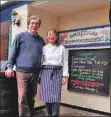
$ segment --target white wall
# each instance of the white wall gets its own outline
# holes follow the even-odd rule
[[[21,32],[26,31],[27,31],[27,25],[28,11],[28,5],[26,5],[28,4],[21,6],[15,9],[15,11],[19,14],[21,23],[20,27],[17,26],[12,24],[12,41],[14,39],[15,35]]]
[[[40,35],[41,35],[46,39],[47,32],[50,27],[52,27],[61,31],[62,30],[75,29],[89,27],[94,26],[98,26],[107,24],[109,23],[108,19],[109,20],[108,12],[109,8],[102,9],[91,11],[84,12],[70,15],[61,17],[57,17],[51,14],[32,8],[29,9],[29,14],[32,15],[39,15],[39,16],[42,20],[42,24],[39,31]],[[86,108],[90,108],[96,110],[107,112],[110,112],[110,97],[107,97],[93,94],[76,92],[72,91],[72,92],[67,90],[67,85],[64,85],[62,88],[62,98],[61,102],[73,105],[80,106]],[[90,48],[92,47],[88,47],[88,49]],[[66,63],[67,65],[67,60]],[[39,93],[39,88],[38,91]],[[78,47],[77,49],[79,49]],[[67,54],[68,56],[68,53]],[[39,95],[38,96],[39,98]]]
[[[32,15],[38,15],[40,17],[41,21],[42,21],[41,26],[39,30],[39,34],[44,38],[45,41],[47,38],[47,33],[49,29],[49,28],[53,28],[58,29],[58,17],[55,16],[47,13],[48,12],[44,12],[40,10],[32,8],[33,7],[30,8],[29,6],[29,14]]]
[[[62,30],[75,29],[89,27],[94,26],[98,26],[106,24],[110,23],[109,22],[108,20],[109,20],[108,12],[109,8],[102,9],[93,11],[89,11],[75,14],[70,15],[61,17],[57,17],[55,16],[41,11],[33,8],[31,7],[30,9],[30,6],[25,5],[18,8],[16,8],[16,11],[20,14],[18,15],[22,16],[21,18],[21,23],[22,23],[20,27],[14,26],[13,25],[12,32],[12,38],[19,32],[26,31],[27,29],[27,19],[29,15],[39,15],[42,21],[42,24],[39,31],[40,35],[46,40],[47,31],[48,31],[50,27],[52,27],[56,29]],[[72,91],[72,92],[67,90],[67,85],[64,85],[62,88],[62,98],[61,102],[73,105],[80,106],[86,108],[90,108],[96,110],[107,112],[110,112],[110,97],[108,97],[97,95],[85,93],[76,92]],[[39,89],[37,90],[39,91]],[[37,93],[39,94],[39,92]]]
[[[109,24],[109,8],[104,8],[106,9],[100,9],[92,11],[82,12],[75,14],[65,16],[61,17],[59,17],[59,30],[63,30],[74,29],[87,27],[96,26],[107,24]]]
[[[90,11],[74,14],[67,16],[59,17],[59,30],[66,30],[82,28],[94,26],[98,26],[102,25],[109,24],[109,15],[108,17],[109,8],[105,8],[105,9],[96,10],[94,11]],[[67,84],[62,87],[62,98],[61,102],[64,103],[69,104],[86,108],[90,108],[96,110],[107,112],[110,112],[110,97],[102,96],[93,94],[76,92],[67,90]],[[101,47],[87,47],[87,49],[90,49],[99,48]],[[66,49],[66,53],[69,50],[69,49]],[[108,49],[110,47],[108,46],[107,46]],[[102,48],[106,48],[107,47],[102,47]],[[75,48],[70,48],[70,49],[74,49]],[[76,48],[76,49],[80,49],[80,48]],[[85,49],[83,48],[81,48],[81,49]],[[68,53],[67,54],[68,56]]]

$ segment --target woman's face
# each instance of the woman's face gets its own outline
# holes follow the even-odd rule
[[[54,44],[55,44],[55,42],[57,38],[57,37],[56,33],[52,30],[51,29],[48,33],[48,34],[47,38],[49,43]]]

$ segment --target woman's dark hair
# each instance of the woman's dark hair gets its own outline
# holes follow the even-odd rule
[[[55,42],[55,45],[58,46],[60,45],[59,36],[57,30],[53,28],[50,28],[48,32],[52,31],[53,32],[55,33],[57,38]],[[48,33],[47,32],[47,34],[48,34]]]

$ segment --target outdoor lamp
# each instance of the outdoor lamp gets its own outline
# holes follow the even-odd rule
[[[10,12],[11,17],[11,21],[12,21],[14,25],[20,26],[20,18],[18,18],[18,13],[13,9],[11,13]]]

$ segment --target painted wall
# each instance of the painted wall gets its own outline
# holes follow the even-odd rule
[[[19,14],[21,23],[20,27],[17,26],[12,24],[12,42],[16,34],[21,33],[19,32],[27,31],[27,25],[28,11],[28,5],[27,4],[22,6],[21,6],[15,9],[15,11]]]
[[[70,15],[68,16],[59,17],[59,30],[66,30],[82,28],[94,26],[98,26],[102,25],[109,24],[109,8],[104,8],[106,9],[101,9],[97,10],[84,12]],[[72,92],[67,90],[67,84],[62,87],[62,103],[66,103],[69,104],[86,108],[90,108],[96,110],[107,112],[110,112],[110,97],[108,97],[97,95],[85,93],[76,92],[72,91]],[[87,49],[95,48],[99,48],[101,47],[87,47]],[[66,52],[68,56],[68,51],[69,49],[66,49]],[[107,46],[108,49],[110,47],[108,46]],[[102,47],[102,48],[106,48],[107,47]],[[74,49],[75,48],[70,48],[70,49]],[[80,49],[80,48],[76,48],[76,49]],[[83,48],[81,48],[81,49],[85,49]],[[67,65],[67,60],[66,63]]]
[[[49,28],[53,28],[58,29],[58,17],[55,16],[42,11],[38,9],[35,9],[29,6],[29,15],[38,15],[40,17],[41,21],[42,21],[41,26],[39,30],[39,34],[44,38],[45,42],[47,38],[47,33],[49,29]]]
[[[75,14],[65,16],[61,17],[59,17],[59,30],[65,30],[72,29],[83,28],[87,27],[96,26],[107,24],[109,24],[109,8],[104,8],[106,9],[100,9],[92,11],[82,12]]]
[[[94,26],[98,26],[102,25],[109,24],[109,16],[108,12],[109,8],[102,9],[91,11],[84,12],[70,15],[61,17],[57,17],[51,14],[49,14],[45,12],[43,12],[37,9],[31,8],[29,6],[29,15],[39,15],[39,16],[42,20],[42,24],[39,31],[40,35],[42,35],[46,40],[46,34],[49,28],[52,27],[58,29],[59,31],[64,30],[76,29],[81,28],[89,27]],[[74,91],[72,92],[67,90],[67,84],[62,87],[62,98],[61,102],[86,108],[90,108],[96,110],[107,112],[110,112],[110,97],[108,97],[97,95],[85,93],[75,92]],[[68,49],[66,49],[66,53],[68,57]],[[38,94],[36,98],[39,99],[39,95]],[[39,93],[39,90],[40,86],[39,86],[38,91]],[[89,47],[87,48],[92,48],[90,47]],[[67,65],[67,60],[66,63]],[[77,49],[79,49],[78,47]]]
[[[52,27],[61,31],[62,30],[75,29],[88,27],[109,24],[109,18],[108,14],[109,8],[102,9],[91,11],[84,12],[70,15],[61,17],[57,17],[51,14],[46,13],[39,10],[38,10],[26,5],[25,5],[16,9],[16,10],[19,14],[19,15],[23,17],[21,17],[21,21],[22,23],[20,27],[14,26],[13,25],[12,32],[12,38],[19,32],[21,32],[27,30],[27,20],[28,16],[33,15],[39,15],[39,16],[42,20],[42,24],[39,31],[40,35],[46,40],[46,35],[49,28]],[[61,102],[73,105],[80,106],[86,108],[90,108],[96,110],[107,112],[110,112],[110,97],[101,96],[92,94],[76,92],[73,91],[73,92],[67,90],[67,85],[64,85],[62,88],[62,98]],[[68,56],[68,49],[66,49],[66,52]],[[39,101],[39,96],[38,94],[37,97]],[[38,89],[38,93],[39,95],[39,87]],[[67,60],[66,63],[67,65]]]

